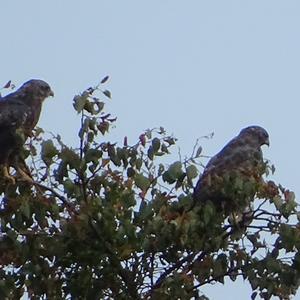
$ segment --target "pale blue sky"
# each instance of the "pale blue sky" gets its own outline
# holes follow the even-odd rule
[[[96,83],[106,75],[112,76],[109,85],[113,95],[109,108],[119,119],[111,138],[121,141],[126,134],[132,144],[144,129],[161,125],[176,136],[183,153],[190,153],[196,139],[213,131],[216,136],[211,140],[203,141],[204,154],[213,155],[232,137],[247,125],[257,124],[266,128],[270,135],[271,145],[269,149],[264,149],[265,154],[277,167],[275,179],[300,194],[298,175],[300,167],[299,149],[300,89],[300,1],[257,0],[249,1],[200,1],[159,0],[145,1],[140,0],[116,1],[89,0],[83,1],[58,0],[46,1],[1,1],[0,8],[1,69],[0,86],[10,79],[18,85],[31,78],[40,78],[49,82],[55,92],[55,98],[46,102],[39,126],[60,134],[72,144],[77,134],[77,118],[72,108],[73,95]],[[249,299],[249,288],[240,281],[226,286],[216,285],[206,291],[214,300],[240,299]]]

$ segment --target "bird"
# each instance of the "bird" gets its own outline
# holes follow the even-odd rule
[[[261,146],[265,145],[269,146],[269,134],[262,126],[253,125],[242,129],[238,135],[231,140],[223,147],[221,151],[211,158],[207,164],[194,189],[193,198],[195,204],[200,203],[204,204],[210,201],[219,209],[223,210],[228,214],[235,212],[243,213],[253,199],[257,190],[258,186],[261,182],[262,176],[266,170],[266,164],[263,157]]]
[[[10,173],[10,167],[13,167],[22,180],[31,181],[31,176],[28,172],[28,168],[22,155],[24,145],[28,137],[32,137],[34,128],[38,122],[44,100],[49,97],[55,95],[48,83],[39,79],[31,79],[23,84],[18,90],[0,98],[0,163],[2,174],[5,180],[12,184],[15,184],[15,178]]]

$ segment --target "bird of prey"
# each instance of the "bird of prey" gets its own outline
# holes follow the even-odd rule
[[[55,96],[49,85],[44,80],[32,79],[25,83],[16,91],[5,96],[0,99],[0,163],[4,179],[11,183],[15,183],[14,177],[10,175],[9,170],[10,167],[14,167],[18,175],[24,180],[29,180],[30,177],[27,173],[27,167],[22,157],[23,145],[28,137],[32,136],[32,131],[38,122],[43,102],[48,96]]]
[[[210,159],[196,185],[193,196],[195,204],[199,203],[205,203],[209,200],[219,208],[223,209],[229,213],[233,211],[243,212],[253,198],[257,190],[258,184],[261,183],[262,175],[265,171],[266,166],[263,159],[263,155],[260,147],[265,144],[269,146],[269,136],[266,130],[259,126],[250,126],[241,130],[238,136],[229,141],[220,152]]]

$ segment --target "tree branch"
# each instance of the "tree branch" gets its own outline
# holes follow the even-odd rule
[[[191,263],[197,254],[196,253],[192,253],[188,255],[180,260],[172,266],[165,271],[156,281],[154,285],[152,285],[151,290],[146,293],[145,298],[151,297],[151,296],[156,289],[160,288],[166,278],[174,271],[180,268],[185,263]],[[197,257],[197,261],[199,259],[201,259],[208,253],[204,251]]]

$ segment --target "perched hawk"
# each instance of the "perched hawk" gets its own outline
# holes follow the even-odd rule
[[[9,169],[11,166],[15,168],[19,176],[24,177],[22,178],[28,181],[29,177],[26,173],[26,166],[21,154],[25,142],[28,137],[32,135],[32,131],[38,122],[43,101],[50,96],[54,96],[54,94],[50,87],[45,81],[33,79],[23,84],[18,90],[4,97],[0,98],[0,164],[2,167],[2,172],[5,179],[14,184],[15,180],[9,173]]]
[[[258,126],[251,126],[242,129],[238,136],[232,139],[219,153],[212,157],[206,166],[202,175],[198,181],[194,191],[194,198],[195,204],[202,202],[211,201],[218,207],[224,209],[229,213],[233,211],[243,212],[253,198],[257,191],[257,187],[262,179],[261,177],[265,170],[265,166],[261,149],[264,144],[269,145],[269,136],[266,130]]]

